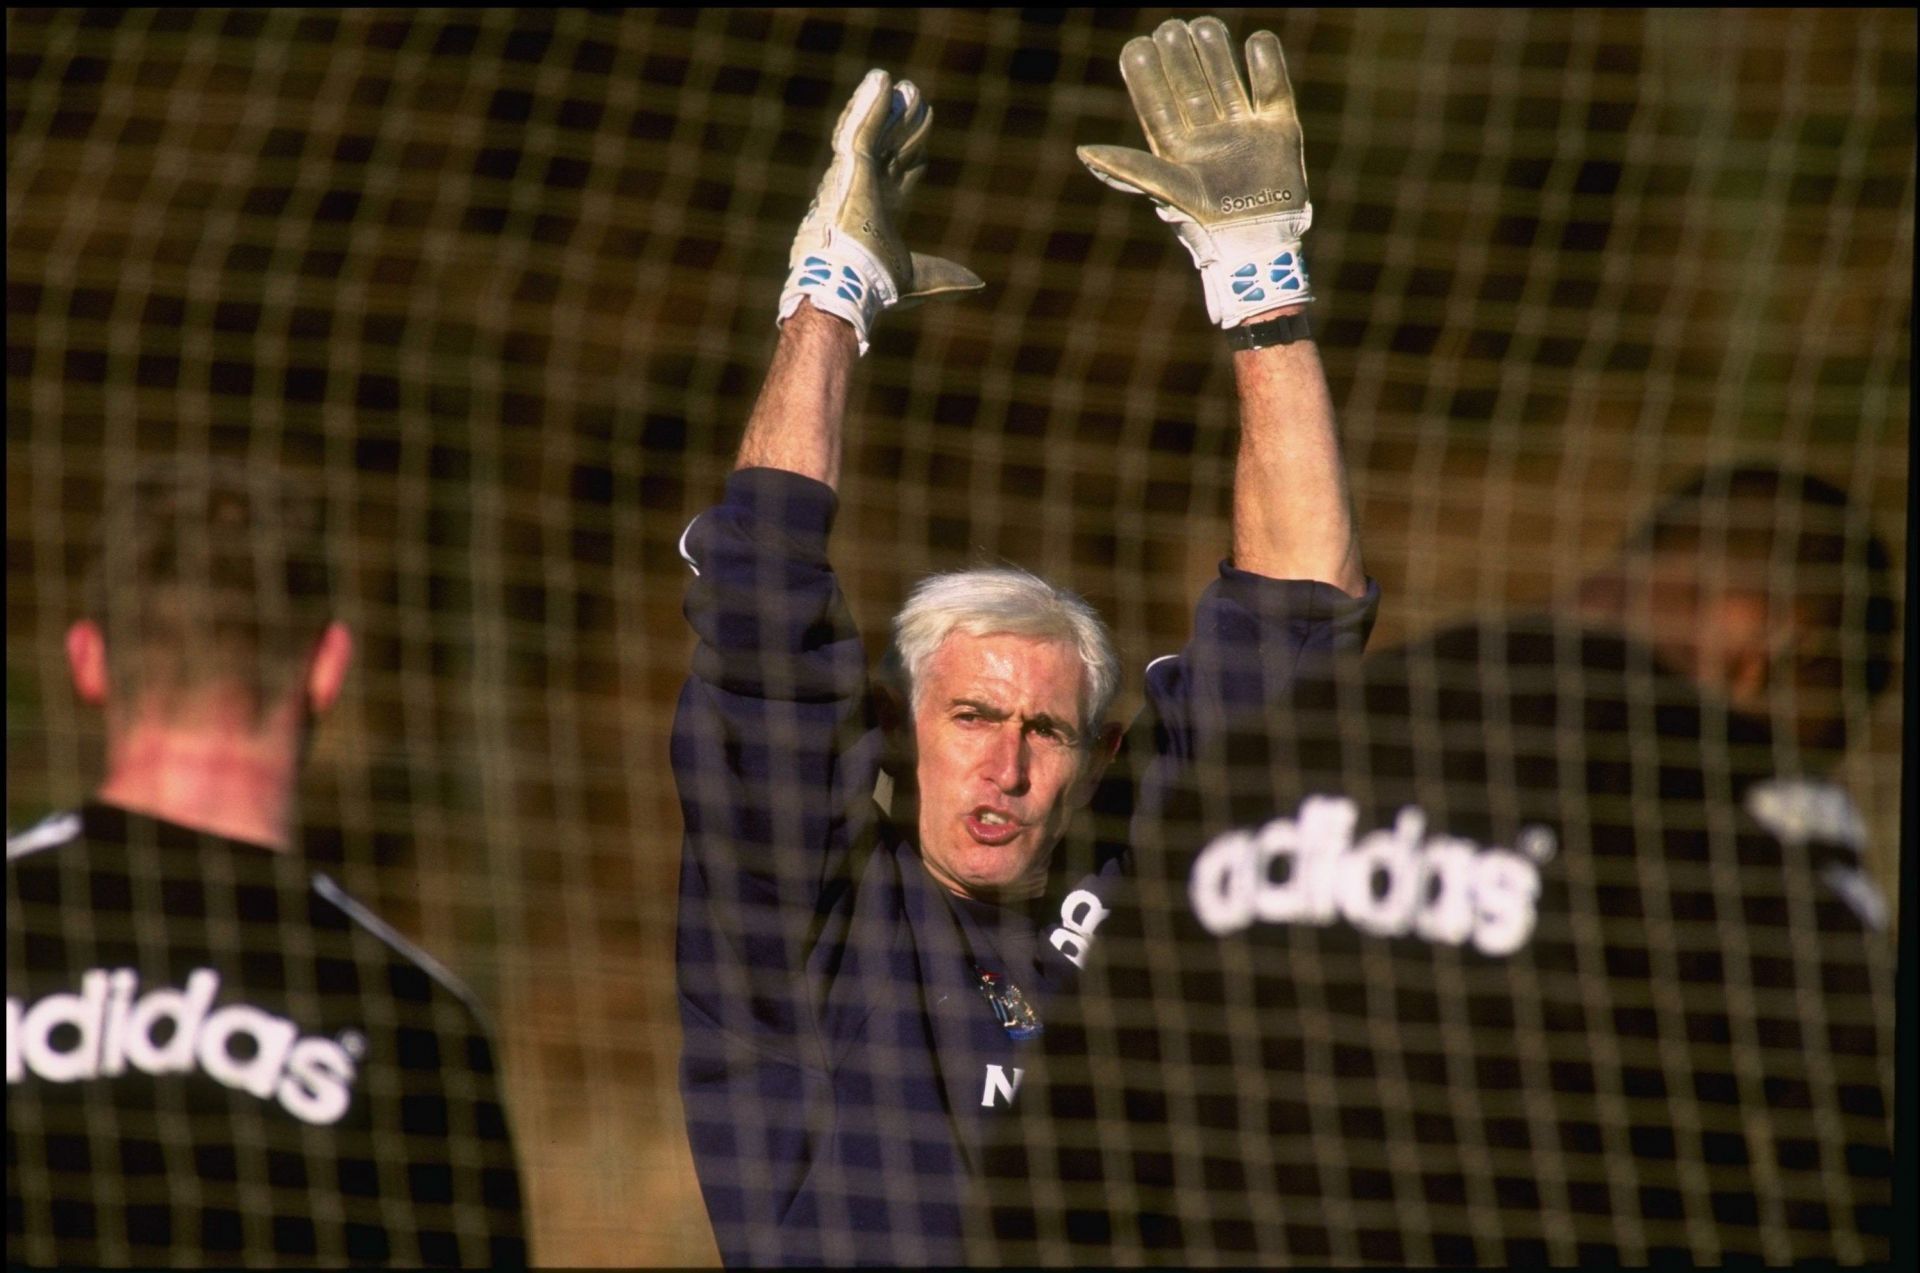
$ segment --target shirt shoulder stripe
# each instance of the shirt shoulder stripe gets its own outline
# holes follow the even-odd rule
[[[10,862],[39,851],[76,839],[82,826],[79,814],[74,812],[63,812],[51,815],[33,826],[7,839],[6,857]]]
[[[451,972],[430,955],[416,946],[349,894],[327,875],[316,873],[311,880],[314,890],[365,929],[401,955],[424,970],[469,1008],[484,1025],[488,1024],[484,1011],[472,992]]]

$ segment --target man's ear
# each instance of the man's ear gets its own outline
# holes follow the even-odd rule
[[[1124,736],[1124,728],[1118,722],[1110,722],[1102,727],[1090,747],[1085,769],[1076,783],[1073,793],[1074,807],[1083,806],[1091,800],[1107,767],[1116,755]]]
[[[1703,618],[1713,625],[1717,657],[1708,672],[1716,683],[1712,686],[1735,707],[1752,714],[1765,714],[1768,709],[1772,675],[1777,653],[1791,647],[1794,635],[1789,618],[1771,608],[1766,597],[1754,593],[1730,590],[1721,594]]]
[[[1590,619],[1608,621],[1617,620],[1624,610],[1626,589],[1625,582],[1618,567],[1610,565],[1580,579],[1575,594],[1575,606],[1581,616]]]
[[[1765,650],[1751,647],[1730,652],[1725,664],[1726,698],[1734,706],[1757,715],[1767,707],[1771,668],[1771,662]]]
[[[911,779],[915,768],[916,743],[910,706],[898,685],[887,679],[876,677],[873,682],[873,701],[879,724],[883,732],[885,745],[882,761],[883,770]]]
[[[89,619],[79,619],[69,627],[65,640],[65,650],[71,677],[77,696],[88,706],[104,707],[108,694],[109,682],[104,637],[97,623]]]
[[[353,640],[349,629],[342,622],[334,621],[327,626],[316,644],[309,666],[306,683],[306,694],[310,710],[316,716],[324,714],[336,701],[342,688],[353,655]]]

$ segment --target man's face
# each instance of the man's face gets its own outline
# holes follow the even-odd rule
[[[1727,589],[1712,595],[1710,605],[1681,613],[1694,619],[1685,639],[1690,642],[1693,678],[1723,695],[1735,710],[1772,723],[1777,732],[1791,732],[1806,752],[1805,762],[1817,766],[1831,763],[1846,743],[1846,708],[1839,632],[1810,604],[1787,609],[1775,605],[1758,589]]]
[[[935,652],[919,686],[914,720],[920,800],[919,827],[923,858],[934,877],[949,889],[988,901],[1037,896],[1043,888],[1051,852],[1088,789],[1081,779],[1092,774],[1095,743],[1081,722],[1083,664],[1072,647],[1062,642],[1004,634],[978,636],[955,632]]]

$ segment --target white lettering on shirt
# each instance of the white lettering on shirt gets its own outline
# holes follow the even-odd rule
[[[1096,930],[1109,913],[1109,909],[1090,890],[1078,889],[1067,896],[1061,907],[1061,925],[1050,934],[1050,943],[1077,967],[1083,967]]]
[[[1535,929],[1540,882],[1536,860],[1551,858],[1556,840],[1546,828],[1526,827],[1520,839],[1528,854],[1444,834],[1427,835],[1428,817],[1417,805],[1401,808],[1392,826],[1354,837],[1359,815],[1352,799],[1312,795],[1303,802],[1295,818],[1277,818],[1254,830],[1233,830],[1216,837],[1196,857],[1189,880],[1189,896],[1196,919],[1212,934],[1224,937],[1255,924],[1305,923],[1323,926],[1342,919],[1363,932],[1380,937],[1416,936],[1426,941],[1457,946],[1468,943],[1489,956],[1507,956],[1525,945]]]
[[[82,974],[80,993],[54,993],[29,1005],[11,996],[6,1001],[7,1083],[23,1084],[29,1076],[61,1084],[112,1078],[132,1069],[153,1075],[184,1074],[198,1069],[224,1086],[264,1100],[272,1099],[301,1121],[319,1126],[337,1122],[351,1105],[356,1063],[343,1043],[323,1037],[302,1037],[293,1021],[241,1002],[214,1009],[221,979],[216,969],[198,968],[188,976],[184,990],[164,986],[140,993],[135,969],[91,969]]]
[[[1005,1068],[997,1064],[987,1064],[986,1076],[981,1103],[982,1108],[992,1108],[999,1099],[1010,1105],[1024,1075],[1024,1069],[1017,1067],[1012,1068],[1010,1080]]]

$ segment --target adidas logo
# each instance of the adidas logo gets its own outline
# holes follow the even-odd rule
[[[213,1009],[221,983],[217,970],[198,968],[188,976],[185,989],[156,988],[140,994],[136,971],[126,967],[118,970],[93,969],[83,974],[79,994],[51,994],[28,1006],[10,995],[6,1002],[7,1085],[22,1084],[29,1075],[58,1084],[117,1077],[131,1069],[151,1075],[183,1074],[198,1069],[226,1087],[278,1102],[289,1114],[311,1125],[337,1123],[351,1105],[356,1066],[350,1045],[364,1050],[364,1041],[351,1033],[340,1040],[302,1035],[294,1022],[243,1002]]]
[[[1553,833],[1545,827],[1525,827],[1519,839],[1520,852],[1443,834],[1427,835],[1427,815],[1415,805],[1401,809],[1392,828],[1373,831],[1355,840],[1357,808],[1348,797],[1307,797],[1295,818],[1276,818],[1256,830],[1235,830],[1214,838],[1196,857],[1189,880],[1189,896],[1196,919],[1215,936],[1226,936],[1257,923],[1329,925],[1340,918],[1364,932],[1381,937],[1416,936],[1426,941],[1457,946],[1470,942],[1480,953],[1495,957],[1512,954],[1528,942],[1536,925],[1540,881],[1537,863],[1551,858],[1558,847]]]

